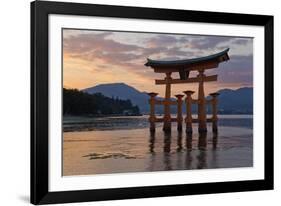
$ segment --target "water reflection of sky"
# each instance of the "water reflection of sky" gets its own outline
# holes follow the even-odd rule
[[[249,167],[253,166],[253,133],[252,129],[240,127],[229,127],[220,126],[218,134],[211,132],[211,126],[209,125],[207,134],[199,134],[195,125],[193,135],[189,135],[184,132],[178,133],[174,126],[171,133],[164,133],[161,127],[156,128],[156,133],[151,133],[148,128],[129,130],[97,131],[64,132],[64,175],[99,174],[130,172],[141,172],[175,170],[206,169],[221,168]]]

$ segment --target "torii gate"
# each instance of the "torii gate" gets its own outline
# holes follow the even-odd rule
[[[218,93],[209,94],[214,98],[208,102],[205,98],[204,89],[204,82],[217,81],[217,75],[206,76],[204,73],[207,69],[217,68],[220,63],[229,60],[228,52],[229,48],[221,52],[211,55],[203,57],[190,59],[166,61],[147,59],[145,66],[153,68],[155,73],[165,73],[166,77],[162,80],[155,80],[155,85],[166,85],[165,96],[164,100],[162,101],[156,99],[157,93],[149,93],[151,98],[150,101],[151,108],[149,122],[150,120],[150,128],[153,132],[155,129],[155,122],[164,122],[163,127],[164,131],[171,131],[171,122],[175,120],[178,124],[178,130],[181,130],[182,126],[182,97],[185,95],[176,95],[177,99],[177,102],[171,100],[171,85],[173,84],[194,83],[199,82],[198,93],[198,100],[192,100],[191,95],[195,92],[191,91],[183,91],[186,95],[186,102],[187,114],[185,119],[187,132],[192,132],[192,122],[198,122],[198,132],[207,132],[206,122],[208,121],[213,122],[213,131],[217,132],[217,115],[216,106]],[[164,118],[156,118],[154,110],[155,104],[160,104],[164,105]],[[210,120],[206,118],[206,103],[212,103],[213,107],[213,116]],[[192,119],[191,112],[191,107],[192,103],[198,104],[198,119]],[[178,109],[177,118],[171,118],[170,109],[170,105],[178,105]],[[172,79],[171,76],[172,72],[178,72],[181,79]],[[190,72],[197,71],[198,75],[195,77],[189,77]]]

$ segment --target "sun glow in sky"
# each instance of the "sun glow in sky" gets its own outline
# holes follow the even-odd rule
[[[221,63],[218,68],[209,70],[206,74],[218,74],[218,81],[205,83],[205,90],[206,94],[226,88],[234,89],[242,87],[253,87],[253,38],[247,38],[237,37],[215,36],[162,34],[154,33],[119,32],[105,31],[63,29],[63,83],[64,87],[82,89],[92,87],[100,84],[113,83],[125,83],[141,91],[150,92],[156,92],[163,96],[165,88],[163,85],[155,85],[155,79],[164,79],[164,74],[155,74],[152,68],[144,66],[147,58],[168,60],[175,59],[186,59],[205,56],[219,52],[226,48],[230,48],[229,54],[230,60],[226,62]],[[198,83],[189,84],[172,85],[172,95],[180,93],[185,90],[192,90],[197,91],[198,87]]]

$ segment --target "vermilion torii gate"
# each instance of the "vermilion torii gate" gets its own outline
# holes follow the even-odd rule
[[[211,55],[198,58],[179,60],[166,61],[147,59],[147,63],[144,65],[153,68],[155,73],[163,73],[167,76],[161,80],[155,80],[155,85],[166,85],[165,96],[164,100],[160,100],[156,99],[157,93],[149,93],[150,99],[150,116],[149,118],[151,131],[155,131],[155,122],[164,122],[163,127],[163,131],[171,131],[171,122],[178,122],[178,130],[182,130],[182,120],[183,122],[182,112],[183,94],[175,95],[178,101],[171,101],[171,85],[174,84],[195,83],[199,83],[198,92],[198,99],[196,100],[191,97],[194,91],[184,91],[186,96],[185,100],[186,106],[186,116],[185,120],[186,126],[186,131],[191,134],[192,130],[192,122],[198,122],[198,132],[207,132],[206,122],[213,122],[213,131],[217,133],[217,109],[216,109],[218,93],[209,94],[213,97],[210,101],[205,99],[204,86],[204,82],[217,81],[217,75],[206,76],[204,73],[207,69],[217,68],[220,63],[229,60],[228,52],[229,48],[221,52]],[[164,114],[163,118],[157,118],[155,115],[155,104],[159,104],[164,106]],[[213,117],[208,120],[206,116],[206,103],[212,103]],[[191,107],[193,103],[198,105],[198,119],[192,119]],[[172,119],[170,112],[170,105],[177,105],[177,117]],[[173,72],[178,72],[180,79],[173,79],[171,76]],[[198,72],[197,77],[190,77],[190,72],[194,71]]]

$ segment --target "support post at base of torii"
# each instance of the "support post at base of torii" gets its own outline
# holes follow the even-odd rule
[[[191,95],[195,92],[193,91],[188,90],[183,92],[186,94],[185,103],[186,101],[186,116],[185,120],[186,126],[186,133],[191,134],[192,134],[193,130],[192,132],[192,99]]]
[[[217,121],[218,123],[217,110],[217,106],[218,100],[217,96],[219,96],[219,93],[210,93],[210,96],[212,96],[212,101],[211,99],[212,107],[212,130],[215,134],[216,133],[218,132],[218,128]]]
[[[177,99],[177,129],[178,131],[182,131],[182,123],[183,119],[182,112],[182,104],[183,100],[181,99],[185,96],[181,94],[176,95],[175,96]]]
[[[155,121],[156,123],[155,108],[156,99],[155,97],[159,94],[157,93],[152,92],[147,94],[150,96],[149,102],[150,106],[150,115],[149,119],[150,125],[150,130],[151,132],[155,132]]]

